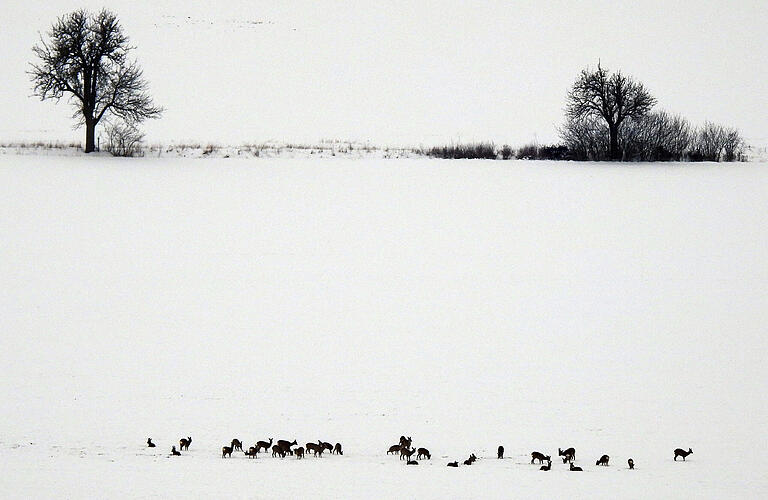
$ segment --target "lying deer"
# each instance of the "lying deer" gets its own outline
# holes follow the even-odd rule
[[[600,457],[600,458],[596,463],[597,466],[608,466],[609,464],[609,458],[611,458],[607,455],[604,455]]]
[[[148,438],[147,441],[147,446],[151,448],[156,447],[156,446],[151,440],[151,438]]]
[[[464,465],[472,465],[477,459],[477,458],[474,453],[472,453],[467,460],[464,461]]]
[[[575,458],[575,449],[572,447],[565,450],[558,449],[558,455],[563,457],[563,463],[572,462]]]
[[[632,458],[629,458],[628,461],[628,465],[630,470],[633,470],[634,468],[634,462]]]
[[[171,455],[174,456],[180,456],[181,454],[180,452],[176,450],[175,446],[172,446]]]
[[[336,443],[333,452],[334,452],[339,455],[343,455],[342,447],[340,443]]]
[[[550,456],[546,456],[538,451],[535,451],[531,453],[532,459],[530,464],[534,464],[535,460],[538,460],[540,464],[544,462],[545,461],[551,461]]]
[[[410,460],[408,460],[406,465],[419,465],[419,463],[418,461]]]
[[[222,449],[222,458],[227,458],[227,457],[231,458],[232,450],[233,452],[233,447],[231,446],[223,446]]]
[[[242,442],[239,440],[235,438],[236,439],[232,439],[231,444],[232,449],[235,451],[243,451],[242,446]]]
[[[184,438],[180,439],[179,443],[180,445],[180,450],[188,450],[189,447],[192,441],[192,437],[187,437],[186,439]]]
[[[583,471],[582,467],[574,466],[572,462],[571,462],[569,466],[569,470],[572,471]]]
[[[675,462],[680,455],[683,459],[685,461],[687,456],[693,453],[692,449],[690,447],[688,451],[679,448],[674,450],[674,458]]]
[[[427,459],[431,459],[431,456],[429,450],[425,448],[418,448],[417,457],[417,459],[421,459],[425,458]]]
[[[504,448],[503,446],[499,446],[497,450],[497,458],[499,459],[503,459],[504,452]]]
[[[304,451],[305,451],[303,447],[299,447],[294,450],[294,454],[295,453],[297,459],[301,459],[304,458]]]
[[[540,468],[541,471],[549,471],[551,468],[552,463],[551,460],[548,460],[547,465],[542,465]]]
[[[257,454],[262,448],[265,452],[269,451],[270,447],[271,447],[273,442],[273,438],[269,438],[269,442],[263,441],[258,441],[256,444]]]
[[[449,467],[458,467],[458,461],[453,461],[455,462],[450,462],[446,465]]]

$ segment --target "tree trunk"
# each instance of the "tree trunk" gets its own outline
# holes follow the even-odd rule
[[[616,161],[621,159],[619,155],[618,134],[618,126],[614,125],[609,125],[609,134],[610,138],[609,153],[609,157],[611,161]]]
[[[94,120],[86,118],[85,122],[86,128],[86,132],[85,153],[89,153],[95,151],[95,128],[96,124]]]

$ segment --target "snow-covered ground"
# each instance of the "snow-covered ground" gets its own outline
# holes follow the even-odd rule
[[[639,165],[372,159],[174,159],[0,155],[0,183],[0,489],[4,498],[226,497],[415,498],[765,498],[768,494],[768,403],[765,395],[768,305],[768,164],[647,164]],[[315,459],[220,459],[220,448],[235,436],[250,444],[265,438],[342,442],[346,454]],[[433,459],[412,468],[385,452],[404,433],[432,451]],[[574,445],[583,474],[573,474],[559,461],[549,473],[529,464],[533,449],[550,454]],[[194,437],[189,452],[170,459],[167,452],[182,436]],[[446,468],[446,461],[464,459],[473,451],[481,459],[471,467]],[[671,460],[676,447],[695,450],[686,463]],[[610,468],[593,464],[604,453],[611,455]],[[504,444],[508,459],[495,460],[497,445]],[[149,435],[159,445],[153,453],[143,445]],[[637,470],[627,471],[626,458],[633,457]]]

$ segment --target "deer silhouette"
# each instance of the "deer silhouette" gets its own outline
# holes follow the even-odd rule
[[[156,446],[151,440],[151,438],[148,438],[147,441],[147,446],[151,448],[154,448]]]
[[[283,448],[276,444],[272,446],[272,457],[276,457],[278,454],[281,458],[285,458],[287,452]]]
[[[322,453],[325,449],[318,444],[310,442],[306,443],[306,453],[313,452],[314,456],[318,456],[318,454],[322,455]]]
[[[294,452],[296,456],[297,459],[301,459],[304,458],[304,451],[305,451],[303,447],[297,447]]]
[[[596,462],[596,466],[608,466],[610,457],[607,455],[602,455]]]
[[[455,462],[450,462],[446,465],[449,467],[458,467],[458,461],[453,461]]]
[[[499,459],[503,459],[504,453],[504,447],[500,445],[497,450],[497,458]]]
[[[418,448],[417,455],[417,459],[423,459],[421,458],[431,459],[431,455],[428,449],[424,448]]]
[[[239,440],[235,438],[236,439],[232,439],[231,444],[232,449],[235,451],[243,451],[242,446],[242,442]]]
[[[277,440],[277,445],[281,447],[287,454],[293,455],[293,451],[291,449],[292,446],[297,445],[297,441],[295,439],[291,442],[290,442],[286,440]]]
[[[549,456],[547,456],[537,451],[535,451],[531,453],[532,458],[531,463],[532,465],[537,459],[541,465],[544,461],[551,461]]]
[[[256,445],[257,453],[262,449],[266,452],[269,450],[272,445],[273,441],[273,438],[269,438],[269,442],[263,441],[258,441]]]
[[[562,457],[563,457],[563,463],[572,462],[575,458],[575,449],[572,447],[565,450],[558,449],[558,455]]]
[[[548,460],[547,465],[542,465],[540,468],[540,470],[545,471],[549,471],[551,468],[552,463],[551,460]]]
[[[253,446],[243,453],[250,458],[248,459],[253,459],[257,458],[257,454],[258,454],[257,450],[255,446]]]
[[[572,471],[583,471],[582,467],[574,466],[572,462],[569,465],[569,470]]]
[[[181,438],[179,442],[181,451],[185,450],[189,450],[188,449],[191,444],[192,440],[191,436],[186,438]]]
[[[180,452],[176,450],[175,446],[172,446],[171,453],[172,456],[180,456],[181,454]]]
[[[222,449],[222,458],[227,458],[227,457],[231,458],[232,450],[233,452],[233,447],[231,446],[223,446]]]
[[[410,449],[403,447],[400,451],[400,459],[403,460],[403,459],[410,460],[411,456],[416,452],[416,448],[410,448]]]
[[[390,447],[387,452],[387,454],[393,453],[394,454],[398,453],[401,450],[402,446],[403,445],[397,444],[390,446]]]
[[[340,443],[337,442],[335,445],[333,452],[337,453],[335,454],[343,455],[342,447]]]
[[[414,460],[408,460],[406,465],[419,465],[419,462]]]
[[[687,456],[693,453],[692,449],[690,447],[688,451],[679,448],[674,450],[674,460],[676,461],[679,455],[680,456],[684,459],[682,460],[685,461]]]
[[[628,461],[628,465],[630,470],[633,470],[634,468],[634,462],[632,458],[629,458]]]

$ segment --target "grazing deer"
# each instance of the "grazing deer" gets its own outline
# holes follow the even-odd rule
[[[303,447],[299,447],[294,450],[297,459],[301,459],[304,458],[304,451],[305,451]]]
[[[399,452],[401,450],[402,446],[403,445],[397,444],[396,445],[392,445],[387,452],[387,454],[391,454],[389,453],[395,454]]]
[[[424,448],[418,448],[417,455],[417,459],[421,459],[425,457],[427,458],[425,459],[431,459],[431,455],[428,449]]]
[[[256,447],[253,446],[248,449],[249,450],[244,452],[245,455],[249,457],[249,459],[253,459],[257,458],[257,454],[258,454]]]
[[[223,446],[222,449],[222,458],[227,458],[227,457],[231,458],[232,450],[233,452],[233,447],[231,446]]]
[[[687,456],[693,453],[692,449],[690,447],[688,451],[679,448],[674,450],[674,458],[675,462],[680,455],[683,459],[685,461]]]
[[[630,470],[633,470],[634,468],[634,462],[632,458],[629,458],[628,461],[628,465]]]
[[[256,445],[257,453],[263,448],[265,452],[269,451],[270,447],[271,447],[273,442],[273,438],[269,438],[269,442],[263,441],[258,441]]]
[[[281,447],[287,454],[293,455],[293,451],[291,449],[292,446],[297,445],[297,441],[290,442],[286,440],[277,440],[277,445]]]
[[[332,444],[327,442],[323,442],[319,440],[318,443],[321,447],[328,450],[332,453],[333,453],[333,449],[334,449]]]
[[[504,452],[504,448],[503,446],[499,446],[497,450],[497,458],[499,459],[503,459]]]
[[[281,458],[285,458],[286,454],[286,452],[283,448],[276,444],[272,446],[272,457],[277,457],[275,456],[280,455]]]
[[[180,456],[181,454],[180,452],[176,450],[175,446],[172,446],[171,455],[174,456]]]
[[[558,455],[563,457],[563,463],[571,462],[572,463],[575,458],[575,449],[572,447],[565,450],[558,449]]]
[[[410,460],[408,462],[407,460],[407,465],[419,465],[419,463],[418,461]]]
[[[446,465],[449,467],[458,467],[458,461],[453,461],[455,462],[450,462]]]
[[[547,465],[542,465],[540,468],[540,470],[545,471],[549,471],[551,468],[551,464],[552,464],[551,460],[548,460]]]
[[[343,455],[342,447],[340,443],[336,443],[333,451],[337,454],[339,455]]]
[[[534,464],[535,460],[538,460],[540,464],[544,462],[545,461],[551,461],[551,460],[550,456],[546,456],[538,451],[535,451],[531,453],[532,459],[530,464]]]
[[[189,447],[192,441],[192,437],[187,437],[186,439],[184,438],[180,439],[179,443],[180,445],[180,451],[187,450],[188,450]]]
[[[308,442],[307,444],[306,442],[306,452],[309,453],[310,451],[313,452],[314,456],[321,455],[324,450],[321,446],[315,443]]]
[[[157,447],[156,446],[151,440],[151,438],[148,438],[147,441],[147,446],[151,448]]]
[[[571,462],[569,466],[569,470],[572,471],[583,471],[582,467],[574,466],[572,462]]]
[[[599,460],[596,461],[596,466],[608,466],[609,464],[609,458],[611,458],[607,455],[602,455]]]
[[[232,449],[235,451],[243,451],[242,446],[242,442],[239,440],[235,438],[236,439],[232,439],[231,444]]]
[[[403,460],[403,459],[410,460],[411,456],[416,452],[416,448],[410,448],[410,449],[403,447],[400,451],[400,459]]]

